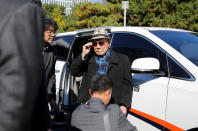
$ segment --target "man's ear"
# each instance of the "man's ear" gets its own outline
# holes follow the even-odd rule
[[[107,95],[108,97],[108,91],[107,89],[104,93],[105,98]]]

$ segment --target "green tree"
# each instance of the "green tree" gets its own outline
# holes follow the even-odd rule
[[[65,21],[65,25],[64,29],[68,31],[81,29],[88,28],[92,28],[100,26],[121,26],[122,24],[123,18],[120,4],[115,4],[107,3],[109,4],[91,3],[80,3],[82,4],[77,4],[72,10],[72,14],[67,16],[64,20]]]
[[[178,8],[177,6],[176,17],[177,22],[176,23],[176,27],[177,27],[190,30],[194,31],[198,31],[198,9],[197,11],[198,7],[198,0],[190,0],[187,2],[183,2],[179,3]]]
[[[122,3],[120,2],[124,0],[107,0],[108,2],[116,4],[118,3]]]
[[[127,26],[146,26],[165,27],[169,27],[185,29],[194,31],[198,31],[198,0],[129,0],[129,9],[127,9]],[[66,16],[64,13],[64,7],[59,6],[55,5],[44,5],[45,14],[53,18],[58,24],[60,28],[57,32],[69,31],[87,28],[102,26],[123,26],[123,11],[121,8],[121,0],[107,0],[109,4],[91,3],[83,3],[75,5],[72,10],[72,14]]]
[[[59,6],[55,4],[44,4],[43,7],[45,15],[49,16],[49,17],[54,19],[57,23],[59,27],[58,32],[64,32],[64,25],[65,27],[64,18],[65,17],[64,10],[65,8],[63,6]]]
[[[175,8],[177,4],[177,0],[170,0],[167,2],[160,0],[130,0],[130,7],[127,13],[129,14],[128,17],[128,23],[129,25],[142,26],[166,26],[166,21],[168,18],[168,22],[169,20],[174,14]],[[172,22],[174,21],[169,21]]]
[[[198,12],[197,8],[198,4],[198,0],[170,0],[129,0],[130,4],[130,8],[128,9],[127,16],[128,22],[127,24],[131,26],[150,26],[163,27],[167,27],[180,28],[194,31],[198,31],[197,27],[198,27],[197,22],[198,24]]]

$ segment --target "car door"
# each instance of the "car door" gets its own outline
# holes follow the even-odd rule
[[[166,76],[161,76],[149,74],[132,74],[132,76],[134,87],[131,109],[130,109],[128,117],[129,121],[136,126],[139,131],[143,131],[147,130],[151,131],[156,130],[163,130],[164,126],[165,118],[166,103],[167,95],[167,88],[169,80],[170,79]],[[113,37],[111,47],[112,48],[116,51],[125,54],[130,58],[132,64],[133,60],[134,60],[138,58],[149,57],[157,58],[159,60],[160,64],[160,69],[167,73],[167,66],[166,53],[158,47],[150,40],[143,36],[139,34],[131,33],[126,33],[120,32],[122,33],[116,32],[118,33],[113,33]]]
[[[186,130],[194,128],[198,129],[198,112],[197,114],[198,109],[198,105],[196,101],[198,98],[198,94],[197,96],[198,90],[198,86],[197,82],[195,78],[182,64],[177,62],[177,60],[170,56],[168,56],[168,62],[170,73],[170,79],[168,91],[167,108],[166,115],[167,113],[166,120],[166,126],[170,125],[170,123],[182,129]]]
[[[58,104],[60,100],[59,101],[60,97],[60,93],[61,93],[63,88],[59,85],[62,84],[61,81],[62,77],[61,79],[61,74],[63,74],[64,70],[64,68],[63,68],[66,62],[66,60],[70,47],[70,46],[72,43],[75,37],[74,35],[68,35],[66,36],[62,36],[56,37],[56,39],[54,43],[57,49],[57,53],[56,54],[57,58],[55,67],[56,83],[56,100],[57,104]]]
[[[62,73],[60,85],[61,85],[61,89],[63,89],[63,91],[60,96],[62,96],[62,99],[59,105],[60,105],[62,109],[66,109],[66,111],[68,107],[72,110],[75,108],[77,100],[78,92],[82,80],[82,76],[75,77],[70,74],[70,70],[72,62],[72,61],[80,55],[82,51],[82,46],[86,43],[88,42],[91,37],[93,33],[93,30],[91,30],[86,31],[77,33],[75,37],[72,42],[67,58],[66,62],[64,65]]]

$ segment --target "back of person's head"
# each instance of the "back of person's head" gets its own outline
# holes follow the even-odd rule
[[[58,30],[58,26],[56,22],[51,18],[47,16],[45,16],[44,24],[45,26],[45,30],[48,30],[50,27],[51,25],[53,27],[55,31]]]
[[[90,87],[90,91],[91,95],[94,93],[102,93],[110,89],[111,90],[112,90],[113,84],[111,80],[106,76],[100,76],[96,75],[91,78]]]

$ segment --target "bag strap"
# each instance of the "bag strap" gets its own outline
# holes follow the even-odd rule
[[[103,113],[104,123],[105,131],[111,131],[111,127],[110,123],[108,110],[105,110],[104,115]]]

